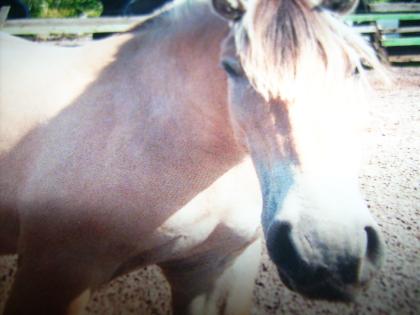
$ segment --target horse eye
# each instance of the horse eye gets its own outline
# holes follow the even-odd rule
[[[221,63],[224,69],[230,77],[235,78],[243,76],[244,73],[240,64],[237,60],[233,59],[223,59]]]

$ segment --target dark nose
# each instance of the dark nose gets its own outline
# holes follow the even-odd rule
[[[294,237],[294,227],[288,221],[275,221],[269,227],[266,237],[268,251],[271,258],[276,265],[282,280],[287,287],[304,295],[311,298],[339,301],[349,301],[353,299],[354,295],[359,287],[369,281],[381,265],[383,254],[383,246],[379,235],[375,228],[368,226],[361,230],[360,233],[365,233],[364,237],[356,237],[343,240],[320,239],[321,233],[316,233],[313,227],[308,229],[310,236],[302,232],[303,237]],[[353,244],[357,241],[361,244]]]

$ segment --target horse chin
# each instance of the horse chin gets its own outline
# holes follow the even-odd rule
[[[354,301],[357,294],[359,288],[354,286],[335,284],[331,281],[327,280],[312,284],[309,285],[307,284],[302,285],[295,282],[284,272],[279,268],[277,266],[278,273],[284,285],[289,289],[307,298],[315,300],[324,300],[334,302],[350,303]]]

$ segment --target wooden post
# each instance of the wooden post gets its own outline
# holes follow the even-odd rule
[[[10,6],[3,6],[2,8],[1,6],[0,13],[0,27],[2,27],[5,23],[7,19],[10,9]]]

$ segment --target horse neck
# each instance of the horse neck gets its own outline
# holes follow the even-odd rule
[[[244,152],[237,144],[231,125],[227,103],[227,86],[226,77],[219,65],[220,45],[228,30],[227,23],[212,14],[208,7],[186,15],[165,29],[138,30],[134,31],[134,37],[125,49],[127,54],[131,54],[130,68],[126,64],[121,64],[121,68],[127,76],[127,69],[139,72],[128,75],[128,77],[139,77],[136,89],[141,94],[130,99],[141,99],[135,106],[140,106],[142,115],[139,122],[147,127],[143,136],[147,142],[158,146],[157,151],[141,150],[147,154],[171,157],[162,161],[168,165],[161,165],[162,170],[170,174],[174,167],[178,168],[176,181],[180,183],[192,180],[199,185],[191,190],[202,189],[235,165],[243,158]]]

